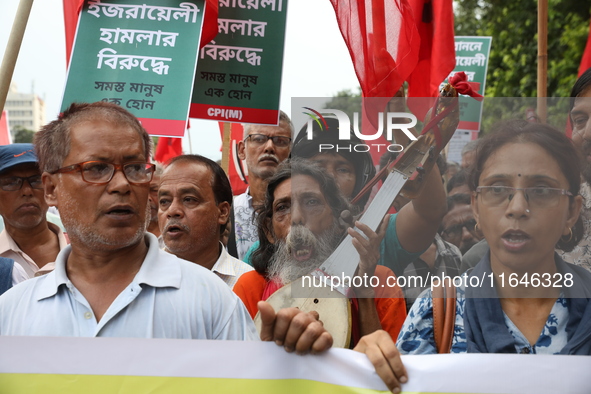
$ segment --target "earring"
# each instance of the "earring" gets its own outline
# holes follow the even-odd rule
[[[562,238],[561,236],[561,241],[565,243],[567,243],[571,241],[573,237],[573,233],[572,228],[569,228],[569,232],[570,232],[569,236],[567,240],[562,239]]]
[[[479,224],[477,221],[476,224],[475,223],[474,228],[475,230],[480,232]]]

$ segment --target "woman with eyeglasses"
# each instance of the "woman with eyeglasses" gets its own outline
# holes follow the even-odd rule
[[[569,251],[580,241],[583,231],[579,215],[583,198],[579,197],[580,177],[580,160],[573,143],[560,132],[549,126],[518,121],[514,121],[502,125],[481,144],[477,153],[476,166],[471,175],[472,206],[477,223],[491,249],[473,270],[460,280],[456,280],[456,315],[450,352],[565,354],[591,354],[591,273],[582,268],[563,262],[554,249]],[[433,303],[431,290],[427,290],[414,304],[405,322],[397,342],[398,349],[404,354],[436,353],[433,324]]]

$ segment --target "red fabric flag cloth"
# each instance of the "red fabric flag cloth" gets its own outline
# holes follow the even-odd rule
[[[237,150],[238,146],[237,147],[238,142],[242,140],[244,132],[242,124],[238,123],[231,123],[231,130],[230,153],[228,175],[232,189],[232,193],[236,196],[245,192],[248,186],[246,165],[239,159]],[[218,122],[221,136],[223,142],[223,136],[224,122]]]
[[[578,77],[579,77],[589,68],[591,68],[591,33],[588,38],[584,52],[581,61],[578,73]],[[590,30],[591,28],[591,23],[590,25]]]
[[[0,145],[8,145],[12,143],[12,139],[10,134],[7,116],[7,111],[1,111],[0,115]]]
[[[591,29],[581,60],[578,72],[578,77],[580,77],[587,69],[591,68]],[[565,135],[570,138],[572,137],[572,126],[570,120],[568,116],[565,128]],[[590,24],[590,30],[591,28],[591,22]]]
[[[66,51],[66,62],[69,66],[70,57],[75,36],[78,20],[79,13],[82,7],[84,0],[63,0],[64,23],[65,25]]]
[[[78,22],[78,17],[83,4],[85,0],[63,0],[64,19],[66,42],[66,59],[68,65]],[[218,24],[217,20],[218,16],[218,0],[206,0],[206,11],[200,43],[200,48],[204,46],[212,40],[214,39],[218,32]]]
[[[377,97],[392,98],[413,70],[418,60],[420,40],[412,13],[412,9],[406,0],[331,0],[340,30],[348,48],[364,97]]]
[[[420,42],[419,59],[416,67],[408,79],[409,86],[408,91],[408,97],[437,97],[440,84],[444,81],[453,70],[456,63],[455,54],[453,4],[452,0],[408,0],[411,6],[420,36]],[[423,120],[427,112],[431,107],[431,100],[409,100],[408,105],[411,110],[419,119]]]
[[[175,157],[183,154],[182,149],[182,138],[160,137],[157,144],[155,155],[155,160],[160,163],[166,164],[170,160]]]

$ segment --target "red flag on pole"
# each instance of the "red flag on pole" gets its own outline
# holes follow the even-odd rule
[[[406,0],[331,0],[340,30],[348,48],[364,97],[380,97],[389,98],[393,97],[413,70],[417,64],[420,40],[414,20],[412,9]]]
[[[68,65],[73,44],[78,21],[78,17],[83,4],[85,0],[63,0],[64,18],[66,42],[66,59]],[[200,47],[202,47],[214,39],[218,32],[218,24],[217,20],[218,16],[218,0],[206,0],[206,11],[200,43]]]
[[[578,77],[579,77],[589,68],[591,68],[591,33],[588,38],[584,52],[581,61],[578,73]],[[590,28],[591,30],[591,25]]]
[[[591,68],[591,30],[581,59],[581,60],[578,72],[578,77],[580,77],[587,69]],[[565,135],[570,138],[572,137],[572,126],[570,120],[570,115],[567,119],[565,130]],[[589,28],[591,29],[591,23]]]
[[[248,187],[247,174],[247,170],[246,166],[238,156],[237,147],[238,142],[242,140],[244,132],[242,124],[238,123],[231,123],[231,130],[230,153],[228,175],[232,189],[233,195],[238,195],[244,193]],[[218,122],[222,139],[223,141],[223,136],[224,122]]]
[[[78,16],[83,4],[84,0],[63,0],[64,23],[65,25],[66,49],[66,60],[67,64],[69,64],[71,52],[75,36],[76,28],[77,28]]]
[[[8,120],[7,111],[1,111],[0,122],[0,145],[8,145],[12,143],[12,139],[10,134]]]
[[[157,162],[166,164],[169,160],[175,157],[183,154],[182,149],[182,138],[160,137],[157,145],[155,155],[155,159]]]
[[[408,79],[409,86],[408,97],[437,97],[440,84],[445,80],[456,65],[455,56],[454,27],[453,7],[452,0],[442,0],[438,1],[428,0],[408,0],[412,7],[414,16],[420,36],[420,42],[419,59],[416,67]],[[431,105],[416,105],[417,100],[409,100],[408,104],[410,108],[420,120],[424,118]]]

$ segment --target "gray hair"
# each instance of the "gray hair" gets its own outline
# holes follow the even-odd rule
[[[480,143],[481,139],[477,139],[475,140],[469,141],[462,149],[461,154],[462,156],[467,153],[477,150]]]
[[[291,120],[288,115],[284,112],[280,111],[279,123],[277,127],[282,127],[280,123],[284,123],[287,124],[291,136],[295,135],[294,134],[294,126]],[[251,127],[255,126],[255,127],[259,125],[247,124],[242,124],[244,130],[244,134],[243,138],[246,138],[249,134]]]
[[[82,122],[98,120],[127,125],[138,133],[143,140],[144,150],[147,160],[151,155],[152,140],[135,116],[123,108],[113,103],[99,101],[94,103],[74,103],[55,120],[44,126],[35,136],[34,141],[35,149],[39,162],[39,167],[42,172],[52,172],[58,170],[69,153],[71,144],[70,132],[72,127]]]
[[[152,162],[156,165],[154,173],[154,176],[161,176],[164,170],[165,166],[164,164],[156,161]]]

